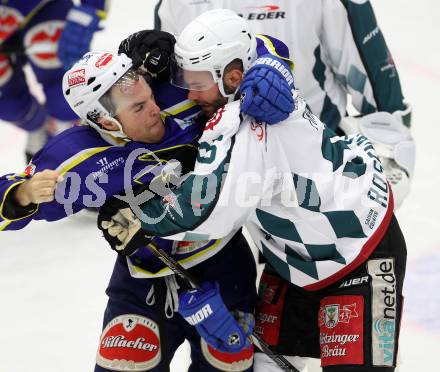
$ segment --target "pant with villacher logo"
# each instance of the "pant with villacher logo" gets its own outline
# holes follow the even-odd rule
[[[188,324],[172,305],[167,308],[164,303],[173,296],[173,288],[177,291],[179,286],[183,289],[187,289],[177,277],[171,276],[166,278],[142,279],[131,277],[124,257],[119,255],[107,290],[109,299],[104,316],[104,326],[97,355],[97,363],[94,372],[115,371],[143,371],[162,372],[169,371],[169,364],[176,350],[185,340],[189,341],[191,348],[191,365],[188,372],[240,371],[253,372],[253,347],[238,353],[222,353],[209,346],[201,338],[194,327]],[[253,314],[256,301],[256,267],[250,248],[241,233],[237,233],[219,253],[188,270],[200,281],[218,281],[224,303],[230,311],[238,310]],[[154,291],[154,302],[152,295]]]
[[[271,267],[266,266],[260,284],[256,318],[256,331],[281,355],[320,358],[324,372],[391,372],[395,369],[403,301],[402,291],[406,262],[406,246],[396,218],[393,217],[385,236],[368,259],[349,274],[334,284],[317,291],[307,291],[284,280]],[[276,366],[268,368],[266,372],[279,371]]]

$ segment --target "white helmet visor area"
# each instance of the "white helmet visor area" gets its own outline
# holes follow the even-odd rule
[[[115,82],[104,94],[99,100],[99,102],[106,111],[106,114],[111,117],[115,117],[123,112],[134,113],[139,109],[140,105],[144,104],[146,99],[151,98],[152,92],[149,83],[149,77],[138,70],[133,69],[129,69],[126,73]]]
[[[170,81],[174,86],[185,89],[195,91],[204,91],[208,90],[212,87],[217,83],[214,79],[212,73],[209,71],[195,71],[187,70],[181,67],[173,60],[171,67],[171,74]]]

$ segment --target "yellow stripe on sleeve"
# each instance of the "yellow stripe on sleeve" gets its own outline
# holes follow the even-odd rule
[[[59,165],[56,170],[62,175],[64,174],[84,161],[95,155],[104,151],[114,146],[104,146],[106,147],[102,147],[87,149],[82,151],[76,154]]]
[[[174,116],[192,108],[198,104],[194,101],[190,100],[184,100],[186,101],[179,102],[179,103],[164,110],[160,112],[160,114],[163,120],[164,119],[169,116]]]
[[[95,155],[108,149],[113,146],[107,146],[101,147],[88,149],[81,151],[65,161],[55,169],[62,175],[64,174],[84,161]],[[4,197],[0,205],[0,218],[1,218],[9,223],[13,221],[21,220],[29,217],[36,213],[39,208],[39,204],[33,212],[28,215],[19,218],[14,220],[10,220],[3,215],[3,209],[4,203],[11,190],[26,181],[24,179],[23,181],[15,183],[8,188],[5,192]],[[2,225],[0,227],[0,231],[6,227]]]
[[[10,223],[14,221],[18,221],[29,217],[33,215],[37,212],[39,208],[39,204],[37,204],[37,206],[35,210],[29,214],[25,216],[15,219],[11,219],[13,220],[6,218],[3,214],[3,209],[4,203],[7,198],[8,194],[16,187],[25,182],[25,180],[18,182],[11,185],[6,191],[3,199],[0,206],[0,218]],[[4,229],[7,225],[2,228],[2,226],[0,226],[0,231]]]
[[[272,52],[272,54],[281,59],[284,60],[289,63],[292,72],[294,71],[294,67],[295,67],[293,60],[284,57],[278,54],[274,45],[271,40],[267,37],[261,34],[257,34],[256,37],[264,42],[266,48]]]
[[[13,221],[5,221],[4,223],[0,224],[0,231],[2,231]]]

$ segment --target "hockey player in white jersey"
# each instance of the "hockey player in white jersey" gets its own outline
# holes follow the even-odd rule
[[[369,1],[341,0],[276,0],[269,2],[258,0],[244,0],[240,1],[224,0],[197,1],[191,0],[160,0],[155,9],[155,27],[178,35],[189,22],[205,11],[217,8],[227,8],[236,12],[249,22],[254,32],[271,35],[285,42],[295,63],[295,82],[314,114],[329,127],[334,130],[339,127],[346,134],[361,133],[369,138],[381,158],[388,180],[393,186],[396,209],[410,192],[410,181],[414,172],[415,152],[414,142],[409,130],[411,114],[411,108],[404,100],[395,64],[386,44]],[[347,96],[362,117],[347,116]]]
[[[395,370],[402,306],[402,287],[405,273],[406,249],[404,239],[393,213],[393,197],[391,189],[385,178],[384,169],[371,143],[361,134],[340,138],[311,113],[304,100],[298,95],[296,108],[286,121],[275,125],[255,121],[252,117],[240,114],[237,100],[220,108],[207,123],[199,144],[198,156],[194,171],[185,178],[181,185],[164,198],[156,197],[142,204],[141,233],[138,221],[126,220],[124,208],[100,227],[111,235],[110,228],[130,232],[118,235],[121,250],[143,234],[179,240],[192,240],[222,237],[244,225],[268,262],[260,283],[256,330],[279,354],[320,358],[324,372],[390,372]],[[205,12],[188,25],[179,36],[175,48],[177,65],[174,81],[184,82],[199,101],[214,105],[213,90],[221,97],[219,85],[234,91],[238,86],[252,56],[253,35],[246,41],[239,37],[247,26],[225,28],[225,19],[238,16],[227,10]],[[255,371],[279,371],[278,367],[258,353],[255,359]],[[179,311],[188,313],[188,297],[182,296]],[[237,68],[237,58],[243,63],[243,69]],[[258,59],[253,64],[266,62]]]

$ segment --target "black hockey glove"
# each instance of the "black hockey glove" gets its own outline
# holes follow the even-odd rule
[[[104,237],[110,245],[113,250],[125,256],[129,256],[135,252],[140,248],[147,245],[151,242],[152,237],[147,236],[141,227],[141,222],[130,208],[129,204],[117,198],[112,197],[100,208],[98,218],[98,227],[103,233]]]
[[[132,59],[134,68],[140,68],[148,73],[154,78],[156,78],[160,81],[168,81],[170,74],[170,67],[171,57],[174,51],[174,45],[176,41],[173,35],[167,32],[154,30],[144,30],[131,35],[122,41],[119,46],[118,53],[123,53]]]

